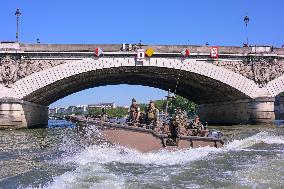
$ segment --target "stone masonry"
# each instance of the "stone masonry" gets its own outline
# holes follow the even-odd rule
[[[130,50],[122,49],[122,45],[55,45],[33,44],[0,44],[0,101],[6,109],[0,114],[3,118],[0,123],[0,127],[6,127],[7,123],[15,123],[15,127],[26,127],[45,124],[47,119],[47,106],[51,103],[70,94],[87,88],[110,84],[134,84],[145,85],[166,90],[170,89],[180,95],[199,104],[199,111],[202,118],[213,123],[268,123],[274,120],[273,100],[275,96],[284,91],[284,50],[270,47],[219,47],[219,59],[210,58],[211,47],[203,46],[141,46],[145,50],[150,47],[155,51],[152,57],[147,57],[142,61],[137,61],[136,56],[137,47]],[[17,115],[12,118],[8,112],[6,99],[17,99],[21,101],[9,101],[17,107]],[[9,122],[8,120],[18,120],[20,115],[25,116],[22,126],[17,125],[15,121]],[[95,47],[100,47],[104,53],[99,57],[94,55]],[[186,48],[190,50],[190,57],[183,57],[180,52]],[[39,113],[33,112],[26,106],[35,108]],[[46,117],[41,124],[39,120]]]

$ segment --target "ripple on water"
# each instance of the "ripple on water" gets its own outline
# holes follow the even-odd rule
[[[93,140],[93,133],[97,132],[95,128],[89,127],[83,131],[76,128],[63,128],[58,127],[51,129],[20,131],[16,131],[4,139],[2,133],[0,133],[0,139],[5,153],[0,152],[1,162],[8,160],[11,164],[16,158],[22,161],[27,160],[32,163],[26,168],[27,172],[23,172],[15,176],[8,176],[4,179],[0,181],[0,189],[3,184],[12,188],[118,188],[213,188],[252,187],[271,186],[277,188],[283,186],[283,166],[284,168],[283,158],[284,140],[282,131],[278,132],[271,130],[264,132],[254,129],[252,133],[257,134],[248,134],[247,130],[240,128],[239,132],[246,133],[237,140],[230,138],[228,143],[222,148],[212,148],[208,147],[170,151],[163,150],[147,153],[141,153],[135,150],[118,146],[102,145],[98,145]],[[5,162],[8,170],[13,166]]]
[[[47,188],[55,188],[60,185],[64,188],[70,188],[71,186],[91,188],[94,187],[104,188],[121,187],[125,188],[130,187],[146,187],[160,186],[199,187],[204,186],[209,187],[217,183],[223,183],[224,186],[230,186],[235,185],[237,180],[241,186],[252,186],[264,183],[272,178],[265,180],[261,177],[266,175],[262,160],[258,159],[252,165],[246,162],[244,167],[240,166],[239,161],[244,158],[237,159],[231,170],[225,170],[229,165],[222,165],[230,162],[223,159],[228,154],[238,153],[244,149],[248,149],[259,143],[274,144],[283,144],[283,137],[271,135],[266,132],[262,132],[242,140],[234,140],[223,147],[218,149],[209,147],[171,151],[161,150],[156,152],[142,153],[135,150],[118,146],[100,145],[94,145],[87,147],[80,152],[71,156],[58,159],[53,163],[66,164],[77,164],[76,170],[54,178],[54,181],[45,186]],[[268,185],[281,184],[280,180],[283,176],[279,176],[276,181],[268,182]],[[250,175],[250,170],[257,169],[255,176]],[[250,153],[258,152],[252,149],[246,151]],[[217,172],[217,176],[210,176]],[[283,160],[278,163],[283,165]],[[264,173],[257,175],[259,171]],[[264,181],[258,183],[259,179]],[[235,177],[236,181],[231,180]],[[270,169],[267,165],[266,169]]]

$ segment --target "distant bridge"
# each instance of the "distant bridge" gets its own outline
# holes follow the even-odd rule
[[[202,118],[208,120],[209,123],[226,123],[230,124],[247,123],[270,123],[275,119],[274,110],[274,97],[284,91],[284,49],[267,46],[256,47],[218,47],[218,58],[211,56],[212,47],[205,46],[165,45],[142,46],[142,50],[138,47],[126,50],[123,45],[116,44],[112,45],[96,44],[72,45],[60,44],[34,44],[0,43],[0,127],[36,127],[47,123],[47,106],[55,101],[75,92],[94,87],[113,84],[145,85],[166,90],[170,89],[180,95],[198,104],[198,112]],[[154,51],[153,55],[137,60],[137,51],[147,51],[150,47]],[[100,56],[95,55],[95,48],[97,53],[101,52]],[[190,54],[182,54],[186,49]]]

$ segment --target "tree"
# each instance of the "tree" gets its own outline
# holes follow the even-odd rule
[[[170,114],[173,114],[175,109],[178,107],[179,107],[189,113],[190,112],[195,112],[196,108],[196,104],[183,97],[179,96],[175,96],[177,97],[173,99],[169,102],[169,106],[168,110]],[[119,107],[115,108],[105,109],[105,113],[107,113],[109,117],[115,117],[120,118],[124,117],[128,115],[128,108]],[[154,101],[154,102],[156,106],[159,109],[160,113],[161,111],[165,111],[166,105],[166,100],[164,99],[160,100],[158,100]],[[100,116],[102,113],[102,109],[100,108],[90,108],[89,110],[89,114],[95,116]],[[148,104],[142,103],[139,105],[141,112],[146,111]]]
[[[162,99],[163,100],[158,100],[154,101],[156,106],[159,110],[160,111],[165,111],[166,105],[166,100]]]
[[[113,117],[122,118],[128,115],[128,108],[117,107],[117,108],[106,109],[105,111],[109,117]]]
[[[196,109],[196,104],[193,102],[192,102],[185,98],[177,95],[173,100],[171,100],[169,107],[169,111],[170,113],[174,113],[174,108],[175,110],[178,106],[179,107],[183,110],[184,110],[189,113],[190,112],[191,112],[195,113]]]
[[[102,109],[100,108],[89,108],[89,114],[93,116],[100,116],[102,112]]]
[[[146,110],[148,106],[148,104],[143,103],[139,104],[139,105],[141,112],[147,111]]]
[[[195,113],[196,109],[196,104],[193,102],[192,102],[185,98],[180,96],[176,96],[174,99],[170,100],[169,104],[168,111],[170,114],[173,114],[175,109],[178,107],[179,107],[183,110],[184,110],[189,113],[190,112]],[[165,111],[166,107],[166,100],[164,99],[160,100],[158,100],[154,101],[156,108],[158,108],[160,112],[163,111]],[[139,106],[141,110],[142,111],[146,110],[146,109],[148,106],[148,104],[140,103]]]
[[[128,115],[128,108],[118,107],[117,108],[113,108],[105,109],[105,113],[110,117],[115,117],[120,118],[124,117]],[[89,114],[95,116],[100,116],[102,113],[102,109],[100,108],[90,108],[89,110]]]

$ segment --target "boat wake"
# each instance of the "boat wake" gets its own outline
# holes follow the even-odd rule
[[[268,132],[261,132],[249,137],[239,140],[234,140],[225,145],[224,148],[230,150],[234,150],[248,148],[256,144],[262,143],[269,144],[284,144],[284,137],[282,136],[277,136]]]
[[[124,188],[127,176],[115,173],[108,168],[109,164],[116,164],[128,166],[163,167],[189,165],[195,161],[202,160],[206,158],[210,158],[210,154],[215,154],[226,153],[232,151],[236,151],[245,149],[249,149],[253,146],[260,143],[273,144],[284,144],[284,136],[276,136],[267,132],[261,132],[257,134],[241,140],[234,140],[228,143],[221,148],[205,147],[172,151],[162,150],[146,153],[142,153],[138,151],[119,146],[113,146],[105,144],[103,145],[93,145],[87,147],[80,152],[57,159],[53,163],[65,165],[71,164],[76,166],[76,170],[67,172],[62,175],[54,177],[53,181],[42,187],[51,189],[56,188]]]
[[[70,163],[74,163],[78,165],[85,165],[92,162],[103,164],[114,162],[136,164],[143,164],[164,166],[180,164],[186,164],[197,160],[202,159],[207,156],[211,153],[218,153],[227,152],[233,150],[240,150],[248,148],[252,146],[260,143],[273,144],[284,144],[284,137],[272,135],[267,132],[261,132],[257,134],[247,138],[240,140],[234,140],[230,142],[221,148],[207,147],[195,148],[178,150],[172,151],[161,149],[162,150],[147,153],[143,153],[138,151],[134,149],[129,149],[118,145],[112,146],[107,144],[103,145],[96,145],[90,146],[86,148],[80,153],[76,154],[71,157],[67,157],[59,162]]]

